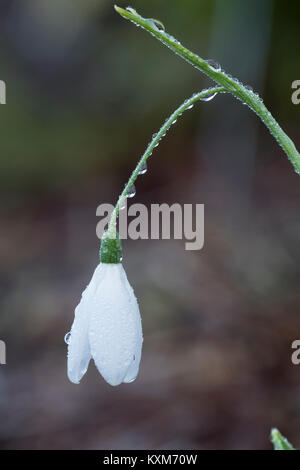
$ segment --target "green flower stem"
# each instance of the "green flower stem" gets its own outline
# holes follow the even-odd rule
[[[270,434],[271,441],[273,445],[275,450],[295,450],[294,448],[288,441],[279,431],[278,429],[274,428],[271,431],[271,436]]]
[[[213,87],[194,94],[176,109],[164,123],[158,132],[152,138],[145,151],[131,175],[120,196],[112,214],[107,232],[110,238],[116,238],[116,222],[120,208],[126,199],[129,189],[134,183],[137,178],[142,167],[152,153],[154,149],[159,143],[171,126],[185,110],[193,106],[195,102],[203,100],[204,101],[217,94],[226,92],[225,87]]]
[[[123,9],[119,7],[115,6],[115,10],[123,17],[129,20],[150,33],[182,58],[204,73],[224,88],[228,92],[247,105],[256,113],[285,152],[293,165],[296,172],[300,175],[300,155],[293,142],[282,129],[268,110],[259,96],[251,89],[224,72],[220,67],[212,66],[208,62],[186,48],[172,36],[165,32],[163,24],[157,20],[151,19],[146,19],[141,16],[132,8]]]

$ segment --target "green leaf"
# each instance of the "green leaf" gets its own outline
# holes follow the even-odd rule
[[[271,431],[270,439],[273,444],[275,450],[295,450],[293,446],[289,443],[287,439],[283,436],[282,435],[278,429],[274,428]]]

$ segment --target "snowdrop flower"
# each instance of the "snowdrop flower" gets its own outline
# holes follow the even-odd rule
[[[99,372],[108,383],[115,386],[123,382],[128,383],[134,381],[138,373],[143,339],[140,314],[138,304],[132,288],[129,283],[124,269],[121,263],[102,261],[111,261],[110,253],[105,252],[105,245],[102,241],[100,256],[102,260],[97,267],[89,284],[83,293],[80,303],[76,308],[74,321],[68,339],[68,377],[74,383],[78,383],[86,372],[91,358],[93,358]],[[112,261],[121,261],[118,256]]]

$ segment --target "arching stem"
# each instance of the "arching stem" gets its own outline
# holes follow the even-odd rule
[[[225,87],[213,87],[194,94],[176,109],[164,123],[156,134],[154,134],[144,153],[138,163],[131,175],[120,196],[112,214],[111,217],[108,229],[108,234],[110,238],[116,238],[116,223],[119,211],[127,197],[128,191],[137,179],[141,169],[155,148],[159,143],[171,126],[185,110],[190,108],[198,101],[207,101],[212,98],[217,94],[226,92]]]
[[[179,56],[204,73],[221,86],[228,92],[247,105],[256,113],[285,152],[297,173],[300,174],[300,155],[293,142],[282,129],[263,103],[262,98],[249,87],[243,85],[239,80],[232,77],[214,63],[205,60],[185,47],[177,40],[172,36],[165,32],[163,24],[157,20],[144,18],[133,9],[129,7],[125,10],[119,7],[115,6],[115,10],[123,17],[131,21],[136,25],[151,33],[155,37]]]

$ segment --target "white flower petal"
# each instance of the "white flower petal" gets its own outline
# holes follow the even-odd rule
[[[75,310],[75,318],[71,329],[71,333],[68,345],[68,364],[67,366],[69,379],[74,383],[79,383],[82,377],[85,373],[88,367],[91,357],[88,334],[91,310],[90,309],[90,303],[95,294],[103,276],[102,265],[98,265],[89,284],[83,293],[81,300]]]
[[[89,302],[89,308],[91,312],[89,333],[91,352],[92,356],[99,371],[106,381],[112,385],[118,385],[124,381],[133,381],[137,374],[141,354],[142,334],[140,316],[137,302],[133,292],[129,284],[124,270],[121,264],[103,264],[102,267],[104,274],[101,283],[101,287]]]
[[[122,275],[126,287],[131,299],[131,308],[135,315],[136,327],[136,339],[134,359],[127,371],[124,381],[125,383],[129,383],[133,382],[136,378],[138,374],[141,357],[143,339],[141,319],[139,309],[138,303],[133,290],[129,283],[124,269]]]

